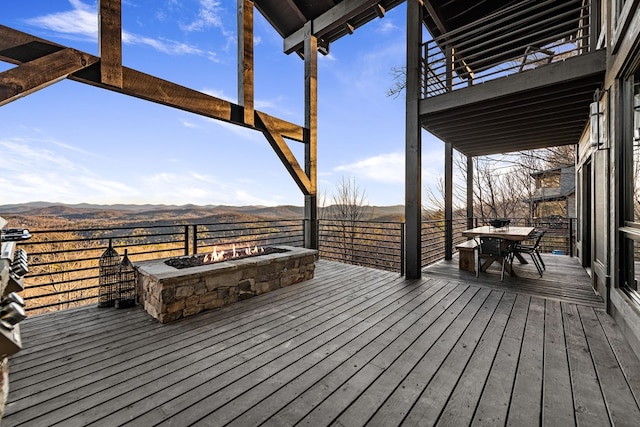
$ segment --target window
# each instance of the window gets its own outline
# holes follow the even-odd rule
[[[640,300],[640,295],[637,291],[640,280],[640,70],[636,72],[623,86],[624,90],[623,96],[624,100],[622,108],[623,120],[624,125],[622,139],[626,156],[624,179],[628,185],[625,191],[627,195],[623,208],[625,217],[623,233],[625,237],[622,243],[622,269],[627,273],[624,282],[624,287],[629,291],[631,296]]]
[[[561,182],[560,181],[561,177],[561,173],[546,173],[538,176],[536,184],[537,188],[556,188],[560,187]]]

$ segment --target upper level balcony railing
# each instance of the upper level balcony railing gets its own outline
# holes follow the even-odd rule
[[[428,98],[512,74],[534,69],[553,62],[562,61],[570,57],[584,54],[595,48],[590,37],[591,20],[589,0],[573,0],[561,2],[551,0],[537,1],[521,1],[476,21],[434,37],[423,44],[422,97]]]

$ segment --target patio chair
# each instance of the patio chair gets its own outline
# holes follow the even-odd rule
[[[515,247],[515,252],[522,254],[529,254],[531,257],[541,277],[542,277],[544,269],[546,271],[546,266],[543,261],[539,250],[540,246],[540,242],[546,231],[542,230],[538,231],[534,234],[534,243],[529,245],[525,244],[518,243]]]
[[[477,237],[478,243],[476,275],[478,278],[481,267],[480,258],[492,258],[501,262],[501,281],[505,280],[504,279],[505,266],[508,261],[512,266],[514,254],[513,250],[514,246],[513,242],[500,237],[482,235]]]

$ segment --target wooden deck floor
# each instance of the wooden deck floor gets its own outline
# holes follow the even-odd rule
[[[10,360],[10,396],[2,426],[87,425],[233,425],[388,426],[401,425],[636,425],[640,417],[640,364],[611,318],[596,303],[569,295],[538,297],[532,289],[520,289],[513,283],[467,275],[456,277],[457,264],[433,266],[419,281],[405,281],[396,274],[320,260],[313,280],[167,325],[158,324],[138,308],[123,310],[88,307],[33,317],[22,322],[23,350]],[[553,262],[576,274],[585,274],[570,257],[559,257],[548,265],[545,281],[550,282]]]

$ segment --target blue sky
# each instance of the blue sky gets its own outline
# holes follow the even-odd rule
[[[72,81],[65,80],[0,108],[0,204],[44,201],[70,203],[129,203],[259,205],[304,204],[303,196],[261,133]],[[353,178],[366,193],[369,205],[404,204],[404,97],[388,98],[385,93],[392,84],[391,68],[405,64],[405,8],[400,6],[331,45],[331,55],[319,58],[318,97],[318,176],[320,192],[330,196],[341,178]],[[236,0],[123,0],[123,65],[237,103],[237,61]],[[255,18],[255,106],[259,110],[298,124],[304,124],[304,62],[296,55],[284,55],[282,39],[256,9]],[[0,24],[97,55],[97,0],[38,0],[3,3]],[[423,183],[427,186],[442,174],[443,144],[425,133],[423,140]],[[291,142],[291,147],[302,164],[303,145]],[[0,62],[0,73],[13,65]]]

